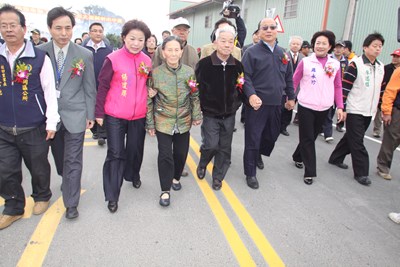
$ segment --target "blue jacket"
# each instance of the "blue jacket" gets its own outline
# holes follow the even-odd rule
[[[295,96],[293,86],[293,71],[291,65],[283,59],[285,54],[282,48],[277,45],[276,44],[273,53],[262,40],[259,43],[252,46],[247,49],[242,59],[242,63],[245,71],[245,78],[244,91],[247,97],[249,97],[253,94],[255,94],[262,99],[263,105],[273,105],[277,106],[281,105],[282,97],[285,92],[289,100],[294,100]],[[286,58],[290,58],[287,54]]]
[[[93,53],[93,61],[95,76],[96,84],[96,88],[97,90],[99,85],[98,78],[99,74],[104,62],[105,58],[110,54],[114,51],[113,50],[110,46],[106,45],[106,47],[101,47],[96,50],[98,51],[95,51],[95,49],[93,47],[85,45],[85,47]]]
[[[25,47],[24,56],[17,59],[14,68],[15,69],[17,65],[26,64],[30,74],[26,84],[14,82],[13,71],[11,71],[8,61],[3,55],[5,46],[0,51],[0,73],[1,77],[0,82],[0,126],[21,128],[36,127],[45,123],[46,119],[45,115],[46,111],[46,105],[40,79],[40,74],[46,53],[34,47],[31,42],[26,42]]]

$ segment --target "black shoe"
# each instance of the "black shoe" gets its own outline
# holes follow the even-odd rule
[[[118,202],[114,201],[109,201],[108,204],[108,208],[111,213],[115,213],[117,211],[118,207]]]
[[[246,181],[248,186],[253,189],[257,189],[259,188],[259,184],[257,179],[256,176],[246,176]]]
[[[181,190],[182,187],[180,182],[178,180],[178,183],[176,183],[172,182],[171,188],[175,191],[177,191]]]
[[[357,176],[353,177],[361,184],[363,185],[367,185],[367,186],[371,184],[371,181],[368,176]]]
[[[341,126],[337,125],[336,128],[337,131],[339,132],[343,132],[343,128]]]
[[[98,144],[99,146],[103,146],[106,142],[104,138],[99,138],[98,140]]]
[[[78,213],[77,207],[69,207],[71,208],[66,208],[66,213],[65,217],[68,219],[73,219],[78,217],[79,215],[79,211]]]
[[[282,130],[281,133],[282,135],[286,136],[290,136],[289,132],[286,130]]]
[[[300,169],[303,169],[304,165],[303,162],[298,162],[296,161],[294,162],[296,167]]]
[[[170,193],[168,192],[163,192],[160,196],[159,205],[160,203],[160,205],[165,207],[170,205]],[[168,196],[168,198],[164,199],[161,197],[165,194],[169,195]]]
[[[304,177],[303,180],[305,184],[310,185],[313,183],[313,177]]]
[[[137,189],[140,188],[140,187],[142,183],[141,184],[141,180],[134,180],[132,183],[133,187]]]
[[[196,170],[197,176],[199,179],[203,179],[205,176],[206,172],[206,168],[201,168],[203,167],[198,166]]]
[[[264,169],[264,162],[263,162],[261,154],[260,154],[257,160],[256,166],[261,170]]]
[[[338,167],[342,169],[348,169],[348,165],[343,163],[337,163],[329,162],[329,163]]]
[[[97,141],[98,137],[97,133],[93,133],[92,137],[95,141],[96,139]]]
[[[298,125],[299,124],[299,120],[297,114],[297,112],[293,121],[294,126],[295,125]]]
[[[222,186],[222,181],[221,181],[218,179],[213,179],[212,186],[213,189],[216,190],[220,190]]]
[[[181,176],[182,177],[187,177],[189,174],[187,170],[185,169],[183,169]]]

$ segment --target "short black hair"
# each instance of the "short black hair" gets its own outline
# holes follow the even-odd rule
[[[127,36],[130,31],[135,29],[138,30],[142,31],[145,36],[145,42],[151,36],[151,32],[147,25],[142,21],[134,19],[126,22],[123,26],[121,34],[122,39],[126,36]]]
[[[89,27],[89,32],[91,30],[93,26],[100,26],[104,31],[104,28],[102,24],[98,22],[96,22],[92,23]]]
[[[167,30],[165,30],[162,32],[162,36],[165,32],[166,33],[170,35],[171,35],[171,32]]]
[[[380,40],[382,43],[383,46],[385,41],[383,37],[380,33],[376,32],[375,32],[373,33],[368,35],[365,39],[363,43],[363,47],[367,47],[371,45],[372,42],[376,40]]]
[[[331,53],[333,50],[335,46],[335,42],[336,38],[334,33],[332,31],[326,30],[324,31],[319,31],[314,34],[311,40],[311,46],[314,51],[314,49],[315,43],[317,38],[321,36],[323,36],[327,38],[330,46],[331,46],[330,51],[329,49],[328,53]]]
[[[156,46],[157,46],[158,42],[157,38],[154,34],[150,34],[152,35],[148,38],[153,37],[154,37]]]
[[[235,32],[237,32],[236,26],[229,20],[226,18],[224,17],[220,19],[214,24],[214,28],[213,31],[210,36],[211,41],[214,42],[216,38],[215,34],[217,29],[218,29],[220,24],[226,23],[231,26],[235,29]]]
[[[51,28],[54,20],[60,17],[67,16],[69,17],[71,21],[72,27],[74,27],[76,23],[75,20],[74,14],[68,10],[63,8],[64,7],[55,7],[48,12],[47,17],[47,24],[49,28]]]
[[[82,39],[85,35],[89,35],[89,33],[88,32],[83,32],[81,35]]]
[[[0,9],[0,14],[2,14],[4,12],[11,12],[16,14],[19,18],[20,24],[22,27],[26,27],[26,21],[25,17],[22,12],[13,6],[8,4],[4,4]]]
[[[165,39],[164,40],[161,46],[162,50],[164,50],[167,43],[171,41],[176,41],[180,44],[180,48],[183,49],[183,43],[181,39],[179,37],[175,36],[171,35],[173,36],[170,36]]]
[[[352,42],[349,40],[344,40],[343,43],[345,44],[345,48],[348,48],[349,51],[352,51]]]

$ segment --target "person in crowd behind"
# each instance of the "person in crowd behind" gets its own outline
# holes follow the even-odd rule
[[[228,26],[232,26],[235,30],[236,32],[236,28],[232,22],[228,19],[223,17],[215,23],[213,32],[212,33],[210,37],[212,43],[207,44],[202,47],[201,50],[201,55],[200,57],[201,59],[210,55],[216,50],[215,39],[216,41],[215,34],[216,30],[223,27]],[[238,41],[232,52],[232,54],[236,59],[240,61],[242,54],[241,56],[240,42]],[[238,24],[238,25],[245,28],[244,23],[245,22],[242,22]],[[244,21],[239,17],[238,20],[240,21]]]
[[[0,67],[2,74],[0,86],[0,195],[5,201],[4,209],[0,218],[0,230],[9,226],[14,222],[21,218],[24,213],[25,203],[25,194],[21,184],[23,179],[21,162],[22,158],[32,177],[32,197],[34,201],[33,214],[37,215],[41,214],[47,210],[52,193],[50,189],[50,165],[48,160],[49,140],[54,138],[56,131],[56,126],[59,118],[53,71],[50,59],[44,52],[34,47],[32,42],[23,40],[27,30],[25,16],[13,6],[6,4],[0,8],[0,31],[5,40],[5,44],[0,46]]]
[[[258,29],[254,31],[252,35],[252,43],[248,44],[243,46],[242,51],[242,58],[244,54],[247,49],[252,46],[258,43],[260,40],[258,33],[259,33]]]
[[[96,83],[96,90],[98,90],[99,84],[98,80],[100,71],[102,67],[105,60],[106,56],[113,52],[113,48],[104,42],[104,28],[102,24],[98,22],[93,22],[89,27],[89,35],[88,42],[83,46],[90,50],[93,54],[93,61]],[[96,121],[95,124],[91,129],[93,135],[92,135],[94,139],[98,139],[98,145],[103,146],[106,142],[107,136],[104,121],[101,127]]]
[[[283,90],[288,97],[287,106],[288,109],[293,109],[294,103],[294,93],[292,79],[293,73],[288,57],[284,52],[282,48],[277,45],[277,23],[271,18],[264,18],[259,24],[259,35],[261,40],[258,44],[248,48],[242,60],[245,72],[245,78],[244,91],[248,99],[248,105],[245,105],[245,146],[243,159],[244,165],[244,172],[247,184],[250,188],[255,189],[259,188],[259,184],[256,176],[256,168],[257,162],[262,161],[261,154],[268,156],[272,153],[275,143],[280,133],[281,105]]]
[[[346,120],[346,132],[332,153],[329,159],[329,163],[344,169],[349,168],[343,162],[347,154],[351,154],[354,177],[361,185],[370,185],[371,181],[368,176],[369,172],[369,157],[363,141],[365,133],[369,126],[372,118],[376,114],[380,93],[380,89],[384,74],[384,66],[377,58],[381,52],[384,43],[384,39],[382,35],[378,33],[374,33],[367,36],[363,43],[364,54],[350,62],[342,80],[343,93],[347,115]]]
[[[290,59],[290,63],[289,63],[292,67],[294,73],[299,63],[304,57],[304,55],[300,53],[300,51],[301,45],[303,41],[302,37],[298,36],[291,36],[289,42],[289,52],[288,54]],[[290,110],[286,109],[285,104],[287,100],[287,97],[285,93],[284,93],[282,97],[282,107],[281,124],[280,133],[285,136],[289,136],[290,135],[288,131],[287,132],[287,127],[290,123],[292,119],[293,111],[294,110]]]
[[[79,38],[75,38],[74,41],[74,43],[78,45],[82,45],[82,39],[78,37]]]
[[[162,33],[162,38],[164,41],[167,37],[171,36],[171,32],[167,30],[164,30]]]
[[[31,31],[31,41],[35,47],[36,46],[44,43],[41,39],[40,36],[40,30],[36,29],[35,29]]]
[[[305,167],[304,176],[304,183],[311,185],[315,177],[317,177],[316,166],[316,160],[315,141],[322,128],[324,122],[330,109],[335,102],[337,106],[337,116],[339,121],[344,120],[343,107],[343,100],[341,82],[341,72],[340,65],[338,61],[329,56],[335,45],[335,36],[333,32],[329,31],[319,31],[314,34],[311,40],[311,45],[314,52],[311,56],[302,59],[293,76],[293,84],[295,89],[300,84],[300,91],[297,97],[298,101],[299,133],[299,143],[292,157],[296,167],[301,169]]]
[[[183,49],[180,61],[181,63],[189,66],[194,69],[199,60],[196,49],[187,43],[188,38],[190,31],[190,25],[187,19],[180,17],[173,21],[172,35],[178,36],[183,43]],[[152,60],[153,68],[155,68],[163,63],[164,60],[161,45],[156,50],[155,54]],[[188,176],[188,172],[184,167],[182,174],[184,177]]]
[[[214,165],[212,173],[212,187],[215,191],[220,189],[231,162],[231,147],[235,122],[235,114],[241,103],[242,88],[244,83],[243,71],[243,67],[241,63],[231,55],[234,47],[234,41],[236,33],[232,26],[226,26],[216,30],[216,51],[209,56],[200,60],[195,72],[199,85],[201,109],[203,113],[203,122],[201,128],[202,144],[200,150],[201,154],[199,163],[197,169],[197,175],[199,179],[204,179],[206,172],[206,168],[209,162],[214,158]]]
[[[383,95],[381,109],[382,107],[382,116],[385,127],[384,132],[383,138],[380,150],[377,159],[377,165],[378,175],[387,180],[393,179],[389,172],[392,164],[395,149],[399,146],[400,142],[400,72],[400,68],[397,68],[393,73],[389,82],[386,87],[385,91]]]
[[[82,42],[89,38],[90,37],[88,32],[84,32],[81,34],[81,38]]]
[[[143,50],[144,53],[148,55],[151,59],[154,57],[155,50],[157,49],[157,39],[155,35],[153,34],[150,36],[151,37],[147,39],[146,44]]]
[[[340,67],[340,72],[341,78],[343,77],[345,69],[346,69],[348,64],[348,60],[343,55],[344,48],[345,46],[344,42],[340,41],[337,41],[333,50],[331,57],[339,61]],[[334,113],[335,113],[335,106],[332,106],[329,111],[324,123],[322,127],[322,134],[324,138],[327,143],[331,143],[334,140],[333,135],[332,125]],[[341,130],[340,125],[344,126],[343,125],[343,119],[340,123],[339,121],[336,122],[337,128],[340,128],[338,131],[340,131]]]
[[[75,20],[73,13],[61,7],[57,7],[50,10],[47,15],[47,23],[53,41],[37,46],[47,53],[52,61],[56,79],[56,87],[58,100],[59,112],[61,119],[57,133],[51,146],[58,174],[62,176],[62,187],[63,199],[66,209],[66,218],[69,219],[77,218],[79,215],[77,207],[79,203],[81,190],[81,181],[83,162],[83,146],[85,133],[86,129],[92,128],[94,124],[94,112],[96,97],[96,86],[93,65],[93,56],[91,52],[77,44],[71,42]]]
[[[352,49],[352,42],[349,40],[345,40],[343,41],[345,45],[343,54],[348,60],[350,62],[358,57],[354,51]]]
[[[392,59],[391,63],[384,66],[384,72],[385,70],[384,76],[381,87],[381,97],[383,96],[384,92],[389,81],[395,69],[399,67],[400,65],[400,48],[394,51],[391,55]],[[382,98],[379,99],[378,109],[374,119],[373,136],[377,138],[381,136],[382,119],[381,108]]]
[[[143,21],[131,20],[124,24],[121,35],[123,42],[123,47],[107,56],[99,75],[99,84],[96,105],[96,121],[101,127],[105,121],[108,143],[107,155],[103,167],[103,187],[109,211],[113,213],[117,211],[120,191],[124,179],[132,183],[133,187],[138,189],[141,185],[140,171],[143,158],[145,135],[145,130],[147,91],[146,83],[148,78],[151,66],[151,59],[141,51],[151,34],[148,27]]]
[[[158,146],[158,170],[162,194],[161,192],[159,203],[162,207],[170,205],[170,188],[176,191],[181,189],[180,179],[186,160],[189,148],[190,133],[191,125],[200,125],[202,118],[200,107],[199,95],[193,69],[179,62],[183,52],[183,43],[177,36],[170,36],[164,40],[161,47],[165,63],[154,69],[152,73],[153,89],[158,90],[153,100],[152,98],[153,94],[149,94],[147,105],[146,128],[151,136],[157,136]]]

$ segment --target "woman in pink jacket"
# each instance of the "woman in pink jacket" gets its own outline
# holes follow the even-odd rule
[[[327,116],[330,107],[335,103],[337,107],[337,115],[338,121],[344,120],[341,78],[339,62],[329,56],[335,45],[335,36],[333,32],[329,31],[321,31],[314,34],[312,38],[311,43],[314,52],[311,56],[304,58],[298,65],[293,77],[293,82],[294,88],[300,87],[298,97],[299,139],[299,143],[292,157],[296,167],[302,169],[305,165],[304,181],[307,185],[311,185],[316,175],[316,160],[315,141],[322,128],[323,123]]]
[[[140,172],[143,156],[145,133],[145,124],[147,104],[147,91],[146,82],[150,71],[151,59],[142,52],[146,40],[152,35],[146,24],[137,20],[131,20],[124,24],[121,35],[124,43],[123,47],[107,56],[99,75],[99,86],[95,112],[97,124],[102,125],[105,118],[106,122],[106,128],[108,139],[108,145],[107,156],[103,168],[103,184],[105,195],[105,199],[108,203],[108,208],[112,213],[117,210],[120,191],[124,179],[133,183],[133,187],[137,188],[141,187]]]

